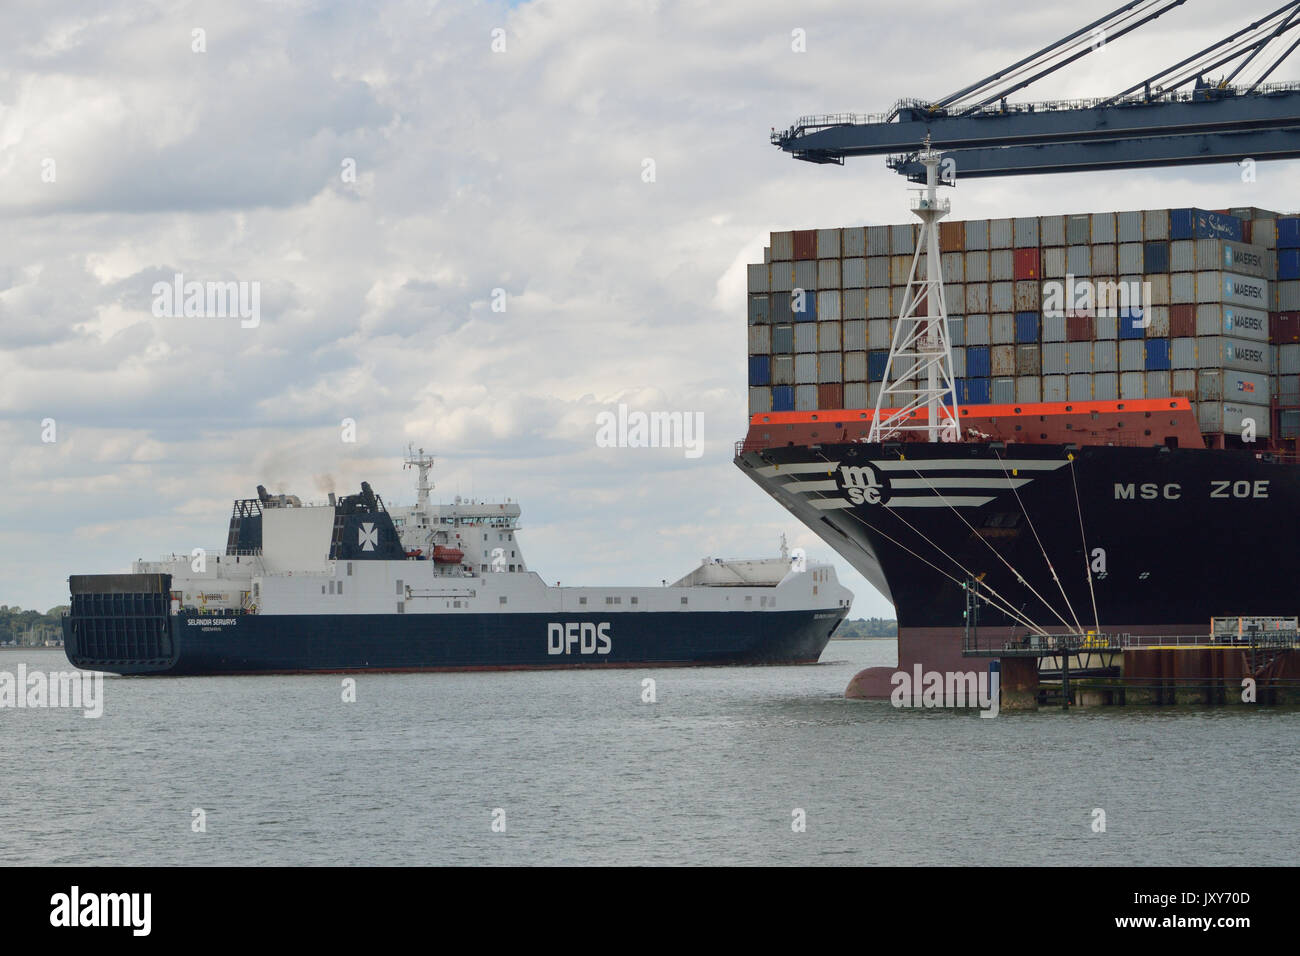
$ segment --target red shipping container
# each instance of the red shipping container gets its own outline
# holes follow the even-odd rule
[[[1252,244],[1253,225],[1253,221],[1248,218],[1242,220],[1242,232],[1243,230],[1242,242],[1246,244]],[[1279,434],[1275,430],[1273,434]]]
[[[843,408],[843,386],[839,384],[820,384],[818,388],[818,410],[838,410]]]
[[[941,252],[963,252],[965,248],[965,221],[940,223],[940,244]]]
[[[1270,313],[1270,319],[1271,341],[1278,343],[1287,343],[1300,341],[1300,313],[1289,312],[1285,313]]]
[[[1072,314],[1067,314],[1067,341],[1091,341],[1093,337],[1093,322],[1091,316],[1084,314]]]
[[[1037,279],[1040,275],[1040,265],[1039,250],[1036,248],[1014,249],[1014,279],[1019,280]]]
[[[795,230],[793,236],[794,260],[808,260],[817,258],[817,251],[816,230]]]
[[[1175,338],[1182,337],[1194,337],[1196,333],[1196,304],[1177,304],[1170,306],[1170,335]]]

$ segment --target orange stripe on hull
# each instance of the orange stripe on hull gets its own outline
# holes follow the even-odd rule
[[[1185,398],[1162,398],[1113,401],[1100,401],[1086,400],[1069,402],[1035,403],[960,406],[960,417],[978,419],[1021,416],[1064,415],[1096,412],[1102,414],[1122,412],[1191,411],[1190,402]],[[874,409],[824,409],[815,411],[773,412],[751,415],[751,425],[778,424],[800,424],[820,422],[840,422],[854,420],[872,420],[875,416]],[[918,409],[913,417],[921,422],[928,419],[927,409]],[[883,410],[885,414],[893,414],[894,409]]]

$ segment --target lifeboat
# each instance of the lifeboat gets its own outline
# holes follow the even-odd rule
[[[437,563],[446,564],[458,564],[462,562],[464,557],[464,553],[461,549],[447,547],[439,545],[434,547],[432,555],[433,560]]]
[[[422,554],[422,549],[417,549],[405,551],[407,559],[412,559],[417,560],[421,558]]]

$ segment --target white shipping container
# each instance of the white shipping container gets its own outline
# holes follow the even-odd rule
[[[896,255],[891,257],[890,284],[896,286],[907,286],[913,262],[913,257],[909,255]],[[923,278],[923,271],[926,260],[922,259],[918,263],[918,278]]]
[[[1150,371],[1146,373],[1146,398],[1165,398],[1170,397],[1170,371]]]
[[[1169,271],[1173,273],[1184,272],[1194,272],[1197,268],[1197,240],[1192,239],[1188,240],[1176,240],[1170,243],[1169,266]],[[1211,266],[1210,268],[1216,268],[1219,266]]]
[[[1106,244],[1115,243],[1117,239],[1116,226],[1116,217],[1114,213],[1096,213],[1091,216],[1091,241],[1095,244]]]
[[[993,282],[990,287],[990,312],[1009,312],[1014,311],[1015,303],[1015,283],[1010,281]]]
[[[770,266],[770,292],[790,292],[794,286],[794,268],[793,263],[786,261],[775,261]]]
[[[1100,401],[1118,401],[1119,395],[1118,372],[1106,372],[1093,375],[1093,399]]]
[[[864,288],[867,284],[867,260],[863,258],[851,258],[843,260],[841,274],[843,288]]]
[[[1132,211],[1117,213],[1117,238],[1120,243],[1140,243],[1144,240],[1143,215],[1142,211]]]
[[[1037,217],[1025,217],[1014,219],[1014,244],[1016,248],[1037,248],[1039,244],[1039,221]]]
[[[1191,369],[1175,369],[1171,374],[1171,396],[1185,398],[1196,401],[1196,371]]]
[[[1016,379],[1016,401],[1020,403],[1037,403],[1041,401],[1041,377],[1036,376],[1021,376]]]
[[[1151,307],[1146,316],[1148,324],[1145,330],[1146,338],[1168,338],[1170,333],[1170,310],[1168,305],[1158,305]]]
[[[1168,209],[1144,211],[1144,239],[1148,241],[1168,240],[1170,232],[1170,213]]]
[[[1251,231],[1251,238],[1252,244],[1271,250],[1276,249],[1276,221],[1269,219],[1258,219],[1253,221]]]
[[[1154,305],[1170,305],[1170,274],[1146,274],[1142,280],[1149,289],[1150,303]]]
[[[769,281],[769,266],[765,264],[749,264],[748,269],[748,292],[753,293],[765,293],[770,290]]]
[[[1285,343],[1277,346],[1278,356],[1278,369],[1281,374],[1288,375],[1300,373],[1300,344],[1292,343]]]
[[[1087,401],[1092,399],[1092,374],[1070,374],[1067,378],[1067,401]]]
[[[806,385],[797,385],[795,391],[795,406],[797,411],[817,411],[817,401],[818,393],[816,384],[808,384]]]
[[[1211,303],[1197,305],[1196,322],[1197,335],[1218,335],[1225,334],[1235,338],[1263,342],[1269,341],[1269,318],[1266,312],[1234,306],[1227,306]]]
[[[819,259],[839,258],[841,254],[841,234],[839,228],[833,229],[820,229],[817,233],[817,255]]]
[[[1066,246],[1065,216],[1045,216],[1040,218],[1040,242],[1043,247]]]
[[[842,229],[842,245],[841,254],[844,258],[857,257],[866,257],[866,231],[864,227],[850,227]]]
[[[1000,312],[992,315],[990,323],[990,333],[991,343],[995,345],[1014,343],[1016,339],[1015,315],[1010,312]]]
[[[829,291],[817,292],[817,317],[819,322],[838,322],[842,319],[841,304],[841,293],[837,289]]]
[[[817,287],[817,264],[815,260],[805,260],[795,262],[795,268],[794,281],[796,289],[812,290]]]
[[[874,226],[867,228],[866,233],[867,246],[866,253],[867,257],[880,256],[887,256],[891,254],[890,245],[890,226]]]
[[[887,319],[870,319],[867,325],[867,347],[872,350],[888,350],[891,345],[891,322]]]
[[[966,252],[964,258],[965,262],[964,269],[965,281],[969,283],[981,283],[989,281],[990,273],[990,253],[986,251],[979,251],[975,252]]]
[[[997,282],[1010,281],[1014,279],[1014,250],[997,250],[990,253],[990,276],[992,281]]]
[[[1097,316],[1094,320],[1094,337],[1098,340],[1115,340],[1118,335],[1118,317],[1113,315]]]
[[[1085,341],[1068,343],[1066,347],[1068,371],[1072,373],[1086,371],[1090,372],[1094,370],[1093,351],[1093,343]]]
[[[1197,399],[1203,401],[1234,401],[1258,404],[1268,401],[1270,385],[1268,375],[1231,370],[1213,369],[1204,369],[1197,372]]]
[[[841,322],[819,321],[817,325],[818,331],[818,350],[822,352],[833,351],[839,352],[841,348]]]
[[[994,345],[991,349],[991,373],[993,377],[1007,377],[1014,376],[1016,372],[1016,345]]]
[[[846,351],[863,350],[867,349],[867,325],[866,321],[847,321],[843,323],[842,330],[843,346]]]
[[[771,325],[755,325],[748,327],[748,346],[750,354],[769,354],[771,350]]]
[[[842,357],[839,351],[833,352],[821,352],[818,357],[818,382],[824,384],[837,384],[842,382]]]
[[[867,354],[861,351],[844,352],[844,382],[865,382],[867,378]],[[846,391],[846,407],[856,407],[852,404],[849,404]]]
[[[1277,263],[1275,254],[1263,245],[1237,243],[1218,239],[1202,239],[1196,241],[1196,270],[1221,270],[1240,275],[1272,279],[1277,278]]]
[[[1144,248],[1142,243],[1127,243],[1119,245],[1118,265],[1119,274],[1140,274],[1144,267]]]
[[[1144,340],[1120,340],[1119,345],[1119,369],[1122,373],[1143,370],[1145,366],[1145,348],[1146,344]],[[1135,397],[1133,396],[1121,396],[1125,397]]]
[[[1041,275],[1043,279],[1064,279],[1066,272],[1066,249],[1062,247],[1043,248],[1041,255]]]
[[[794,357],[790,355],[775,355],[772,361],[772,380],[774,385],[794,385]]]
[[[964,316],[955,316],[949,315],[947,322],[949,337],[951,345],[965,345],[965,321]]]
[[[1066,261],[1067,274],[1079,277],[1088,277],[1092,276],[1091,247],[1083,245],[1068,246]]]
[[[891,305],[891,290],[887,288],[873,288],[867,291],[866,312],[866,317],[873,319],[887,319],[892,316]]]
[[[1197,416],[1202,432],[1237,436],[1244,435],[1248,422],[1256,440],[1271,437],[1271,417],[1269,408],[1265,406],[1231,402],[1202,402],[1197,403]]]
[[[989,220],[972,220],[965,223],[965,250],[989,250]]]
[[[868,385],[868,400],[865,407],[874,409],[878,401],[882,388],[882,383],[878,382],[870,382]]]
[[[966,349],[963,347],[951,347],[953,378],[962,378],[966,376]]]
[[[1068,353],[1068,347],[1066,343],[1051,342],[1043,344],[1041,348],[1041,370],[1043,375],[1055,375],[1064,374],[1069,370]]]
[[[1145,397],[1145,380],[1144,373],[1140,371],[1124,371],[1119,374],[1119,396],[1120,400],[1140,399]]]
[[[817,323],[797,323],[794,328],[795,336],[795,351],[798,353],[817,352]]]
[[[1046,315],[1042,316],[1042,342],[1064,342],[1066,338],[1066,320],[1064,315]]]
[[[986,314],[968,314],[965,318],[965,344],[969,346],[974,345],[978,346],[991,344],[990,333],[990,316]]]
[[[1176,370],[1181,369],[1196,369],[1196,339],[1189,337],[1178,337],[1172,339],[1170,352],[1171,362],[1171,367]]]
[[[1267,375],[1271,372],[1272,357],[1269,344],[1229,338],[1225,336],[1198,337],[1197,347],[1198,367],[1215,369],[1221,368],[1252,372]]]
[[[771,387],[749,387],[749,411],[751,415],[763,414],[772,411],[772,392]]]
[[[1290,312],[1300,310],[1300,281],[1288,281],[1277,282],[1277,289],[1278,295],[1277,300],[1278,306],[1277,311],[1283,311]]]
[[[955,283],[964,283],[965,279],[964,267],[965,253],[944,253],[941,257],[944,284]]]
[[[817,368],[818,360],[817,352],[795,354],[795,384],[816,384],[818,380]]]
[[[844,406],[849,409],[859,409],[874,408],[874,402],[868,403],[868,387],[864,382],[845,383],[844,390]]]
[[[1097,277],[1113,277],[1118,275],[1118,263],[1117,246],[1113,244],[1093,245],[1091,254],[1092,264],[1092,274]]]
[[[1170,276],[1170,304],[1181,304],[1196,303],[1196,276],[1194,272],[1176,272]]]
[[[866,319],[867,315],[867,301],[868,291],[860,289],[852,289],[843,291],[843,319],[848,320]],[[872,290],[872,292],[883,291],[886,304],[888,303],[888,290]],[[886,308],[886,316],[889,310]]]
[[[1097,341],[1092,344],[1092,358],[1094,372],[1109,372],[1118,371],[1118,356],[1117,343],[1113,341]]]
[[[1199,271],[1197,275],[1197,302],[1219,302],[1267,311],[1270,300],[1267,280],[1256,277],[1241,276],[1230,273],[1215,271]]]
[[[1066,244],[1070,246],[1079,245],[1089,245],[1094,241],[1091,236],[1091,217],[1086,214],[1068,216],[1066,224]]]
[[[890,225],[890,247],[889,254],[895,256],[915,253],[916,239],[914,227],[909,224],[904,225]]]
[[[887,288],[891,285],[890,278],[890,257],[879,256],[866,259],[866,288]]]
[[[1008,249],[1013,247],[1013,224],[1011,219],[994,219],[989,222],[989,248],[994,250],[1001,249]]]
[[[788,231],[771,233],[771,240],[770,247],[772,251],[772,262],[789,261],[793,260],[793,231]]]
[[[1067,400],[1067,380],[1065,375],[1044,375],[1042,379],[1042,402],[1062,402]]]
[[[986,313],[990,311],[989,285],[985,284],[968,283],[965,286],[965,314]]]
[[[817,288],[821,290],[841,288],[841,278],[840,259],[823,259],[818,261]]]

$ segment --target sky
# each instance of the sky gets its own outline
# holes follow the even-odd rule
[[[522,3],[14,1],[0,6],[0,469],[0,603],[45,609],[66,602],[68,574],[125,571],[134,558],[223,546],[232,498],[252,496],[256,484],[318,500],[368,481],[390,504],[414,501],[414,475],[400,466],[408,442],[436,456],[434,497],[513,498],[523,505],[521,545],[530,566],[553,584],[650,585],[688,573],[702,557],[774,556],[781,533],[814,558],[832,560],[856,596],[854,616],[893,616],[889,602],[733,466],[733,443],[747,431],[745,264],[760,260],[770,231],[908,222],[906,184],[874,157],[839,167],[797,163],[768,143],[768,133],[807,113],[885,111],[900,97],[937,97],[982,77],[1109,11],[1114,1],[1027,6],[1019,2],[637,2],[546,0]],[[1252,184],[1233,166],[975,180],[952,190],[953,219],[1189,206],[1295,209],[1300,167],[1262,163]],[[1031,100],[1111,94],[1268,12],[1271,5],[1194,0],[1035,87]],[[618,407],[702,415],[704,449],[598,447],[596,416]],[[260,318],[155,316],[155,282],[190,281],[256,284]],[[1271,79],[1296,80],[1297,66],[1288,62]]]

